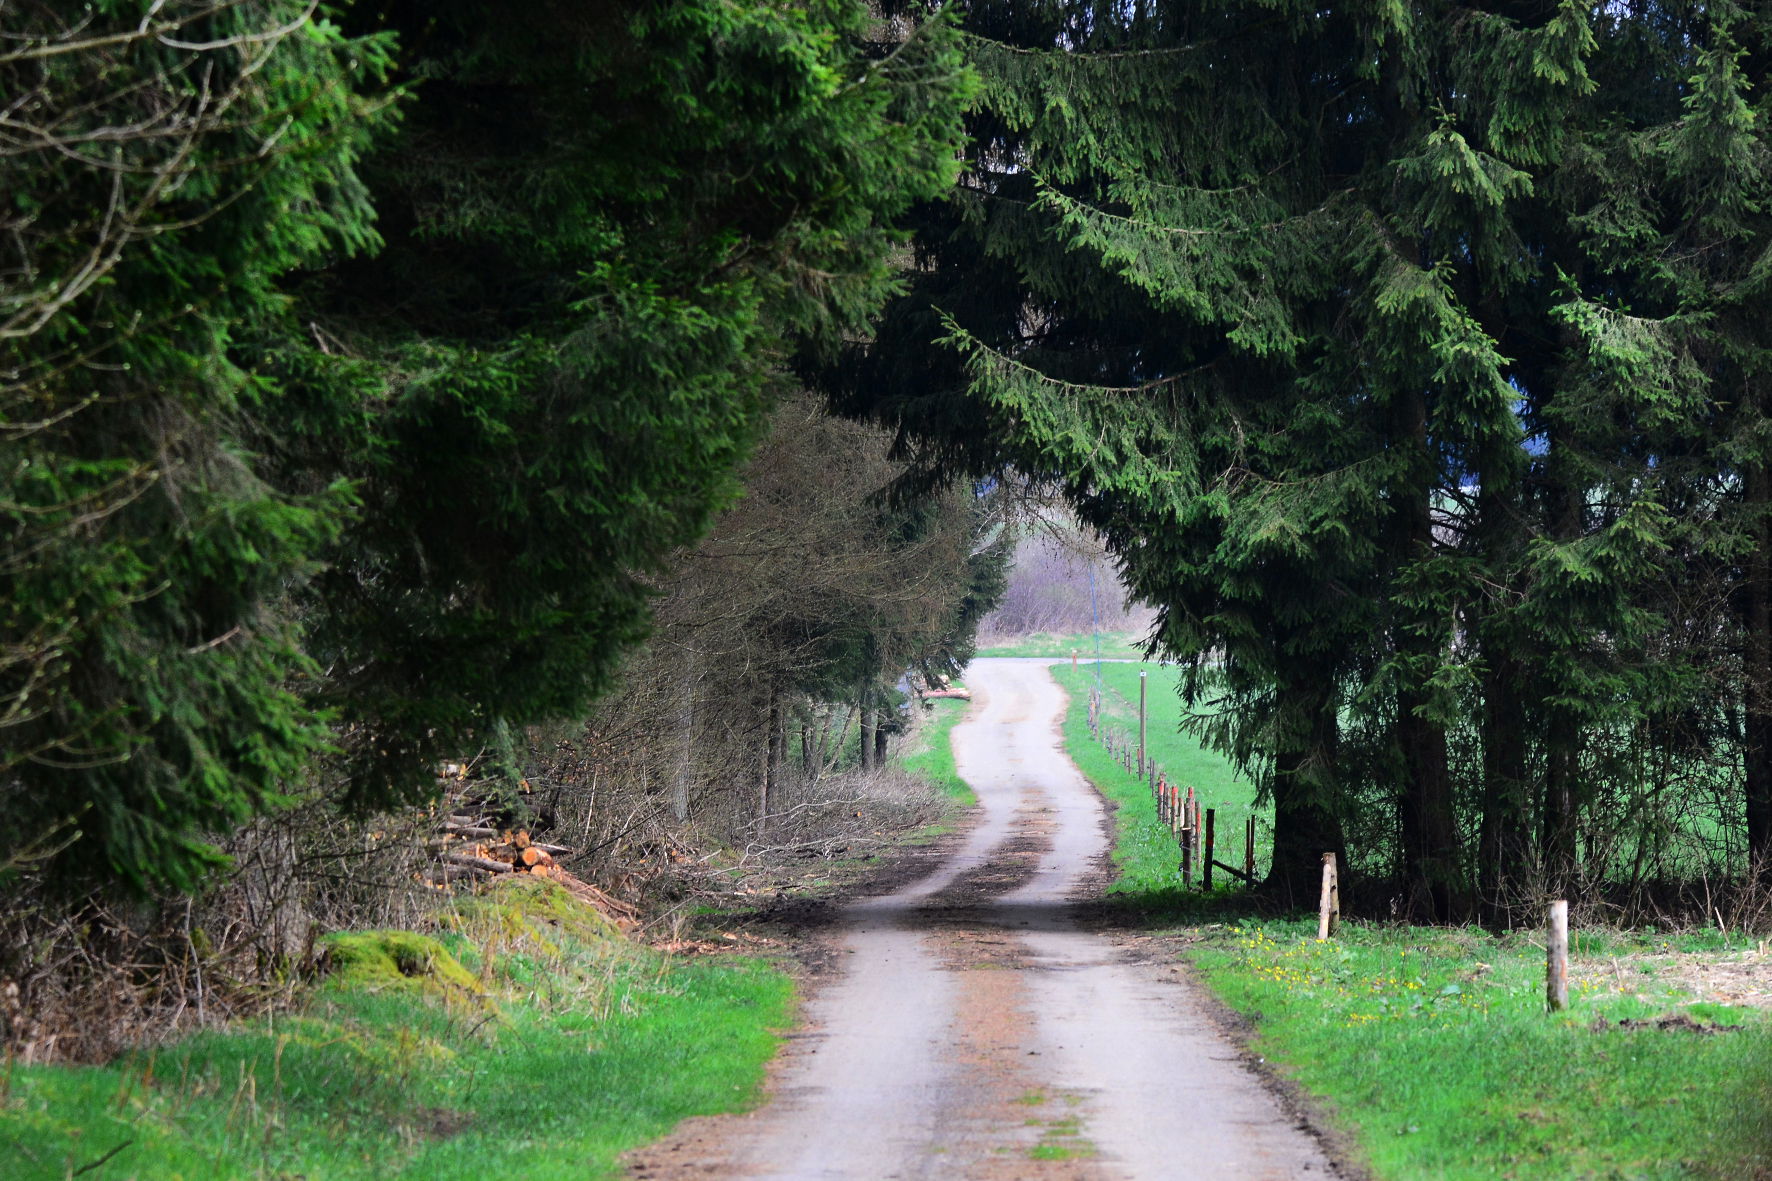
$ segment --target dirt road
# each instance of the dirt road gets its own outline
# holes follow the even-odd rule
[[[1167,963],[1144,963],[1084,921],[1074,904],[1098,892],[1107,842],[1102,803],[1062,753],[1057,729],[1064,698],[1040,661],[978,660],[967,673],[975,706],[953,734],[958,768],[980,797],[981,816],[957,850],[930,875],[911,885],[849,906],[837,980],[817,992],[776,1071],[769,1104],[752,1115],[692,1121],[678,1136],[634,1159],[634,1176],[672,1181],[691,1177],[844,1178],[1284,1179],[1334,1176],[1325,1156],[1215,1029],[1199,996]]]

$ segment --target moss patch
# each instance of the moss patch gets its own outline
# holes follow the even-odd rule
[[[416,932],[397,930],[334,933],[324,939],[331,981],[340,986],[374,991],[392,989],[446,996],[455,993],[478,996],[484,992],[480,982],[436,939]]]

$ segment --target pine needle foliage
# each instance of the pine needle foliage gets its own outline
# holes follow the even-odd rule
[[[1403,912],[1448,919],[1529,896],[1764,862],[1772,847],[1772,578],[1763,426],[1767,157],[1763,102],[1772,25],[1735,4],[1584,5],[1565,0],[1470,6],[981,2],[967,7],[967,46],[986,83],[959,199],[928,214],[919,288],[894,308],[875,348],[853,352],[831,379],[839,405],[895,423],[927,470],[1015,468],[1064,481],[1082,517],[1105,534],[1135,592],[1162,610],[1152,647],[1184,663],[1199,730],[1255,773],[1277,808],[1273,889],[1304,897],[1321,851],[1339,851]],[[1695,815],[1716,839],[1697,863],[1663,859],[1655,825]],[[1723,791],[1668,803],[1647,778],[1676,764]],[[947,353],[902,372],[931,338]]]
[[[137,888],[194,887],[217,861],[213,837],[325,777],[359,810],[420,799],[434,788],[434,760],[531,720],[579,716],[646,630],[653,585],[673,550],[697,538],[734,492],[733,472],[756,439],[790,354],[835,349],[893,292],[899,215],[952,182],[969,77],[947,21],[883,21],[857,0],[782,5],[700,0],[609,5],[367,2],[334,9],[277,0],[114,0],[71,15],[50,4],[0,12],[0,90],[11,113],[0,135],[0,787],[0,811],[23,843],[10,864],[77,886],[118,877]]]

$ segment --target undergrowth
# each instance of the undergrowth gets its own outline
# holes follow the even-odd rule
[[[601,919],[550,882],[514,881],[448,909],[433,933],[363,932],[333,936],[329,953],[334,969],[299,1011],[201,1034],[96,1067],[10,1065],[0,1080],[0,1137],[8,1178],[123,1177],[157,1181],[223,1178],[483,1178],[493,1162],[518,1162],[529,1179],[617,1176],[617,1154],[661,1135],[685,1116],[738,1109],[755,1100],[764,1065],[790,1018],[791,986],[785,975],[758,962],[728,958],[675,960],[610,936]]]

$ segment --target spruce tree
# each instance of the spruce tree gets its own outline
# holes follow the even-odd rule
[[[194,886],[217,860],[213,838],[321,778],[361,809],[418,799],[434,789],[434,758],[488,741],[510,725],[581,712],[643,632],[661,564],[723,505],[791,353],[835,347],[892,291],[897,214],[951,180],[967,76],[946,23],[882,22],[859,0],[785,6],[705,0],[505,9],[476,3],[358,5],[339,12],[275,0],[141,0],[65,15],[55,4],[8,11],[0,83],[12,116],[0,133],[0,760],[0,813],[18,836],[16,861],[73,886],[120,878],[140,889]]]
[[[1105,532],[1135,591],[1162,609],[1154,647],[1186,662],[1200,731],[1258,772],[1277,809],[1272,887],[1297,896],[1344,825],[1356,868],[1401,882],[1397,904],[1420,917],[1464,915],[1480,882],[1491,901],[1522,888],[1572,889],[1607,856],[1576,837],[1632,772],[1617,752],[1666,733],[1673,710],[1704,681],[1697,663],[1665,660],[1679,571],[1739,553],[1748,730],[1765,726],[1764,554],[1753,397],[1721,399],[1719,380],[1751,390],[1757,373],[1764,143],[1752,99],[1765,25],[1730,6],[1436,5],[1061,5],[975,3],[965,22],[987,93],[960,198],[929,216],[922,286],[836,380],[839,403],[898,423],[929,469],[1009,465],[1064,481],[1084,518]],[[1765,843],[1764,735],[1746,738],[1752,842]],[[906,368],[932,335],[961,360]]]
[[[677,0],[667,4],[545,5],[516,21],[494,6],[464,3],[386,3],[355,18],[398,33],[413,95],[397,138],[365,164],[386,245],[372,258],[339,261],[302,290],[302,318],[332,349],[273,342],[298,430],[281,424],[265,445],[291,479],[351,478],[364,506],[315,584],[313,649],[332,670],[317,696],[353,722],[352,795],[372,804],[429,790],[428,763],[494,724],[573,716],[608,685],[622,655],[646,633],[653,586],[671,553],[698,537],[735,489],[732,473],[751,448],[791,351],[825,348],[858,331],[894,284],[888,257],[902,237],[892,222],[910,202],[938,194],[952,178],[966,76],[947,24],[882,26],[858,0],[792,6]]]
[[[390,47],[385,36],[349,37],[293,0],[190,1],[165,5],[9,6],[0,77],[8,112],[0,149],[0,809],[11,839],[0,873],[49,864],[58,883],[194,884],[219,859],[207,837],[278,801],[330,741],[327,715],[296,690],[313,673],[288,594],[336,536],[350,496],[328,480],[296,489],[265,480],[246,441],[268,387],[234,346],[285,309],[277,281],[296,268],[368,248],[375,239],[356,160],[387,116],[382,84]]]

